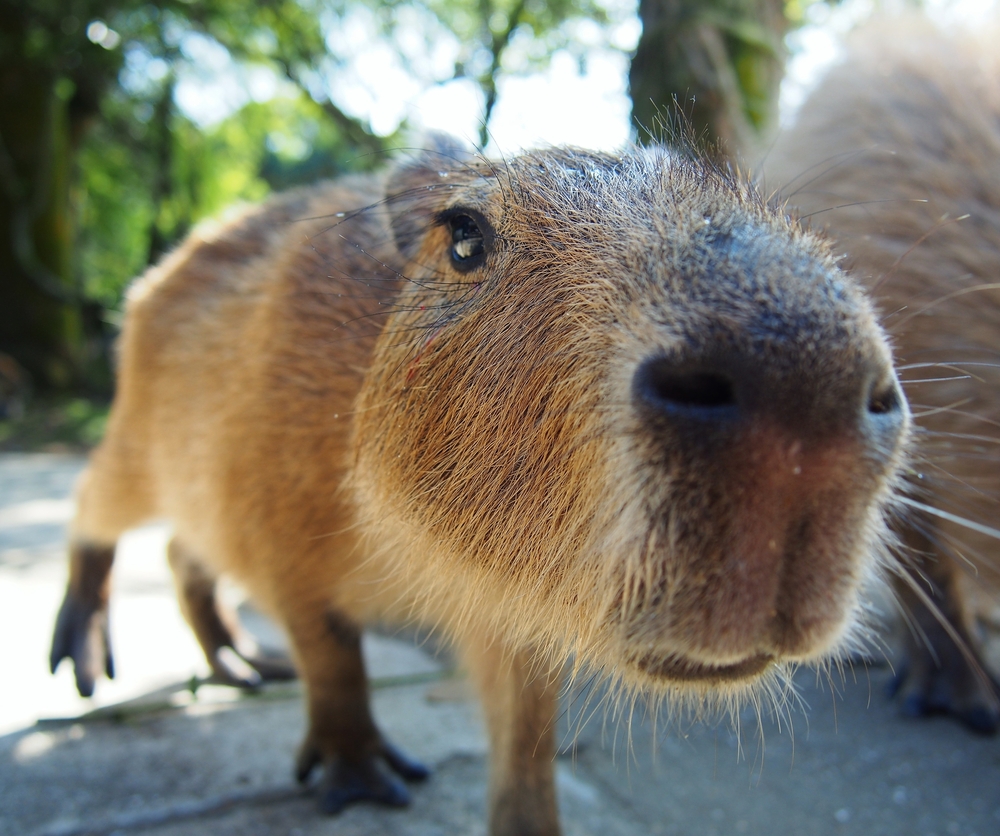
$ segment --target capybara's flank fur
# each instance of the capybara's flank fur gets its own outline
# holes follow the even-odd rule
[[[947,33],[914,15],[876,20],[852,37],[845,55],[803,109],[795,126],[777,142],[770,156],[768,184],[834,239],[849,268],[870,285],[895,347],[900,374],[916,415],[915,450],[910,476],[906,540],[898,592],[911,623],[905,660],[895,660],[904,712],[913,715],[950,711],[975,730],[993,732],[1000,726],[1000,704],[995,687],[968,651],[978,649],[975,598],[986,589],[994,601],[1000,580],[996,527],[1000,512],[1000,160],[1000,28],[977,34]]]
[[[300,779],[322,765],[321,805],[331,812],[358,798],[405,804],[408,792],[392,773],[416,780],[427,773],[383,739],[370,716],[357,627],[375,618],[419,622],[437,629],[459,646],[484,699],[491,740],[490,832],[495,836],[559,833],[552,771],[554,710],[565,660],[629,689],[693,706],[754,695],[799,662],[822,662],[864,638],[862,587],[876,576],[888,536],[886,519],[908,440],[909,414],[896,380],[888,346],[863,293],[835,264],[825,244],[771,209],[753,188],[701,162],[652,147],[612,156],[557,148],[494,163],[472,156],[449,140],[440,139],[380,177],[348,179],[279,197],[212,231],[196,234],[132,289],[123,333],[119,388],[107,435],[81,485],[74,540],[111,546],[123,530],[155,515],[174,520],[176,542],[213,577],[231,572],[286,629],[306,690],[310,726],[297,763]],[[73,656],[85,679],[95,674],[93,657]],[[219,637],[202,642],[210,659],[219,657]]]

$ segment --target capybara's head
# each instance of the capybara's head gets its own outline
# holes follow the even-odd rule
[[[399,169],[390,181],[386,204],[397,245],[406,260],[402,289],[379,340],[356,411],[354,477],[364,525],[377,533],[380,548],[399,557],[399,577],[460,623],[575,658],[619,678],[627,686],[673,694],[737,693],[791,662],[826,659],[857,633],[862,588],[885,546],[885,516],[908,436],[909,414],[895,377],[889,348],[864,295],[835,265],[824,244],[770,208],[751,187],[710,166],[654,148],[614,156],[571,150],[539,151],[496,164],[472,158],[444,144]]]

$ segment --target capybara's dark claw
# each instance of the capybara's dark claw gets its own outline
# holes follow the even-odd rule
[[[74,665],[77,689],[81,696],[92,697],[97,677],[103,672],[110,678],[114,678],[114,663],[110,645],[107,609],[93,610],[72,597],[67,596],[62,605],[57,619],[50,658],[50,670],[54,673],[62,659],[70,658]]]
[[[899,694],[909,675],[909,666],[905,661],[896,666],[893,675],[886,687],[886,695],[889,699],[893,699]]]
[[[971,731],[985,735],[995,735],[1000,729],[1000,712],[995,705],[981,704],[962,707],[951,701],[943,701],[939,699],[932,699],[920,693],[910,693],[900,702],[900,712],[903,716],[916,719],[936,715],[947,715],[955,718]]]
[[[331,815],[339,813],[349,804],[362,801],[369,801],[387,806],[400,807],[407,806],[410,802],[410,794],[404,785],[398,780],[380,769],[372,759],[358,764],[340,763],[334,767],[327,767],[327,773],[320,787],[319,802],[323,812]]]
[[[1000,715],[997,710],[982,706],[977,706],[960,713],[958,717],[965,726],[975,732],[986,735],[995,735],[1000,729]]]
[[[399,808],[410,803],[410,795],[404,784],[394,777],[393,772],[409,782],[419,782],[427,779],[431,773],[429,768],[410,758],[390,743],[383,741],[380,746],[379,754],[358,759],[335,756],[325,759],[310,735],[301,746],[296,765],[296,779],[304,784],[317,765],[323,764],[323,775],[318,788],[320,809],[327,814],[337,814],[350,803],[366,801]],[[382,766],[382,759],[392,772]]]
[[[103,672],[110,678],[114,678],[114,665],[110,642],[108,615],[109,578],[115,549],[76,542],[71,546],[70,563],[70,576],[66,594],[57,616],[50,655],[50,670],[54,673],[62,659],[70,658],[74,664],[77,689],[82,696],[88,697],[93,694],[96,679]]]
[[[410,758],[398,748],[391,743],[383,742],[382,755],[394,772],[408,782],[421,782],[430,777],[431,771],[427,766]]]
[[[887,695],[899,698],[900,714],[913,719],[939,715],[954,717],[970,730],[980,734],[993,734],[1000,730],[1000,701],[997,687],[982,670],[976,671],[971,660],[965,657],[951,641],[940,640],[935,643],[933,652],[927,647],[913,642],[907,652],[907,660],[890,684]]]
[[[259,671],[232,648],[224,645],[215,652],[212,666],[214,677],[224,684],[249,690],[258,689],[265,681]]]
[[[312,742],[310,738],[307,738],[300,747],[296,760],[295,769],[295,776],[297,781],[301,784],[305,784],[314,770],[316,766],[322,762],[322,755],[318,747]]]
[[[915,719],[923,717],[929,713],[926,701],[921,695],[915,694],[910,694],[900,702],[900,712],[903,716]]]
[[[290,659],[273,656],[267,656],[259,654],[249,654],[240,652],[240,657],[253,667],[265,682],[287,681],[296,679],[298,674]]]

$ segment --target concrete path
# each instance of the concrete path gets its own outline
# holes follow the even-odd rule
[[[65,581],[63,530],[71,512],[69,492],[83,460],[69,455],[0,455],[0,719],[0,836],[68,836],[149,833],[159,836],[311,836],[484,834],[486,746],[476,704],[443,662],[397,637],[366,636],[376,713],[386,733],[408,752],[435,767],[431,781],[414,789],[413,806],[401,812],[358,806],[335,818],[324,818],[290,777],[292,756],[304,727],[297,685],[273,685],[254,698],[220,686],[190,687],[193,678],[207,675],[207,666],[178,612],[162,554],[167,532],[157,526],[128,535],[116,566],[112,625],[119,679],[100,683],[94,700],[78,698],[67,666],[51,677],[46,667],[50,633]],[[762,743],[753,711],[742,714],[740,735],[728,725],[654,727],[640,706],[632,717],[629,736],[626,722],[600,709],[556,766],[565,831],[570,836],[759,834],[763,836],[897,836],[995,836],[1000,833],[1000,740],[975,738],[947,720],[916,723],[899,718],[883,695],[889,671],[882,668],[850,675],[835,697],[807,671],[798,678],[806,708],[793,710],[793,729],[764,718]],[[579,724],[572,706],[561,721],[563,729]]]

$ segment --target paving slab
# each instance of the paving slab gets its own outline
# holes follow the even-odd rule
[[[478,708],[445,660],[400,637],[376,633],[365,637],[377,719],[394,742],[435,768],[431,780],[413,788],[413,804],[403,812],[358,805],[333,818],[319,815],[312,795],[291,780],[291,761],[304,727],[298,684],[277,682],[254,696],[200,682],[209,671],[176,606],[163,554],[168,528],[157,525],[129,535],[116,564],[111,622],[120,679],[100,682],[95,699],[77,697],[68,667],[50,676],[46,662],[51,628],[65,582],[64,542],[71,487],[84,462],[75,456],[0,454],[0,699],[0,836],[70,836],[147,833],[157,836],[260,836],[485,834],[486,745]],[[565,750],[555,767],[566,836],[762,834],[768,836],[996,836],[1000,831],[1000,739],[973,736],[948,720],[916,722],[901,718],[884,694],[891,671],[878,667],[828,679],[803,671],[796,679],[803,705],[790,709],[792,725],[744,711],[738,724],[656,724],[641,704],[632,712],[603,710],[601,691],[569,701],[559,722]]]

